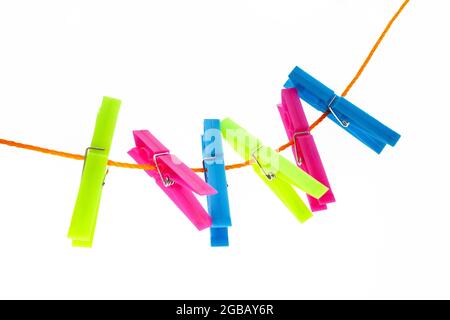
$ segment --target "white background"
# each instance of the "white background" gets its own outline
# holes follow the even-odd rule
[[[450,1],[412,1],[394,26],[360,80],[348,95],[349,99],[403,135],[399,143],[378,156],[328,120],[314,133],[338,202],[302,226],[249,168],[228,173],[233,223],[229,248],[209,248],[209,231],[198,232],[147,175],[140,171],[113,168],[108,176],[100,209],[93,250],[72,248],[67,235],[83,163],[0,146],[0,298],[178,298],[182,299],[245,298],[450,298],[450,221],[448,199],[449,163],[448,140],[449,102],[448,87],[449,61]],[[288,141],[275,106],[280,100],[280,89],[293,67],[297,64],[340,93],[345,88],[389,19],[401,4],[402,0],[230,1],[193,0],[189,1],[1,1],[0,5],[0,137],[81,154],[91,141],[96,114],[103,95],[120,98],[123,102],[110,158],[133,162],[126,153],[133,146],[132,129],[148,129],[190,166],[201,166],[201,136],[204,117],[231,117],[274,148]],[[227,147],[226,158],[229,163],[241,160]],[[320,115],[307,105],[310,121]],[[292,159],[290,150],[283,154]]]

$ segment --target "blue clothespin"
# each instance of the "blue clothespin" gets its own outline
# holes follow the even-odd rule
[[[232,226],[231,222],[226,178],[222,142],[220,126],[220,120],[216,119],[204,119],[204,133],[202,137],[203,165],[205,172],[205,181],[218,191],[217,194],[207,196],[208,210],[212,218],[211,235],[211,246],[216,247],[229,246],[228,233],[228,227]]]
[[[297,88],[300,97],[309,104],[321,112],[331,111],[328,117],[341,127],[374,151],[379,154],[387,144],[394,146],[400,138],[400,135],[377,120],[344,98],[337,95],[330,89],[307,73],[297,66],[289,75],[289,79],[284,86],[287,88]]]

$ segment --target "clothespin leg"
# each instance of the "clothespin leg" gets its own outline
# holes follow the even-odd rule
[[[272,180],[268,180],[266,176],[261,172],[260,168],[256,165],[252,165],[255,172],[261,179],[275,194],[291,212],[295,216],[299,222],[304,223],[313,216],[311,212],[292,186],[292,185],[276,177]]]
[[[226,227],[211,227],[210,234],[211,232],[211,246],[214,247],[228,247],[229,245],[228,232],[228,228]]]

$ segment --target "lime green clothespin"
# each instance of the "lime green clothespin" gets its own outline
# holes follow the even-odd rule
[[[294,215],[300,222],[304,222],[310,218],[312,214],[292,186],[293,185],[315,198],[319,198],[328,191],[328,188],[299,168],[294,164],[271,148],[265,146],[260,140],[253,136],[231,119],[227,118],[221,121],[221,130],[224,138],[245,161],[254,160],[255,162],[252,166],[255,172],[277,196]]]
[[[91,146],[86,149],[85,159],[79,191],[74,210],[68,236],[72,241],[73,246],[78,247],[92,247],[101,195],[107,171],[108,158],[120,107],[122,101],[108,97],[104,97],[99,111],[97,117],[96,124]]]

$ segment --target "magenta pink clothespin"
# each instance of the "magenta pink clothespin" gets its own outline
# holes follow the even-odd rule
[[[298,95],[297,89],[292,88],[282,90],[282,103],[278,107],[285,128],[289,139],[294,141],[293,152],[298,166],[329,188],[329,190],[318,200],[308,195],[308,199],[313,212],[327,209],[327,204],[335,202],[335,200],[317,148],[314,139],[309,130],[309,125]]]
[[[211,226],[212,222],[211,218],[199,202],[193,193],[194,192],[200,195],[211,195],[218,192],[205,182],[188,167],[178,159],[175,155],[171,155],[169,150],[163,145],[147,130],[133,131],[136,146],[127,153],[139,164],[148,164],[154,166],[156,170],[146,170],[147,174],[154,178],[157,184],[199,230],[202,230]]]

